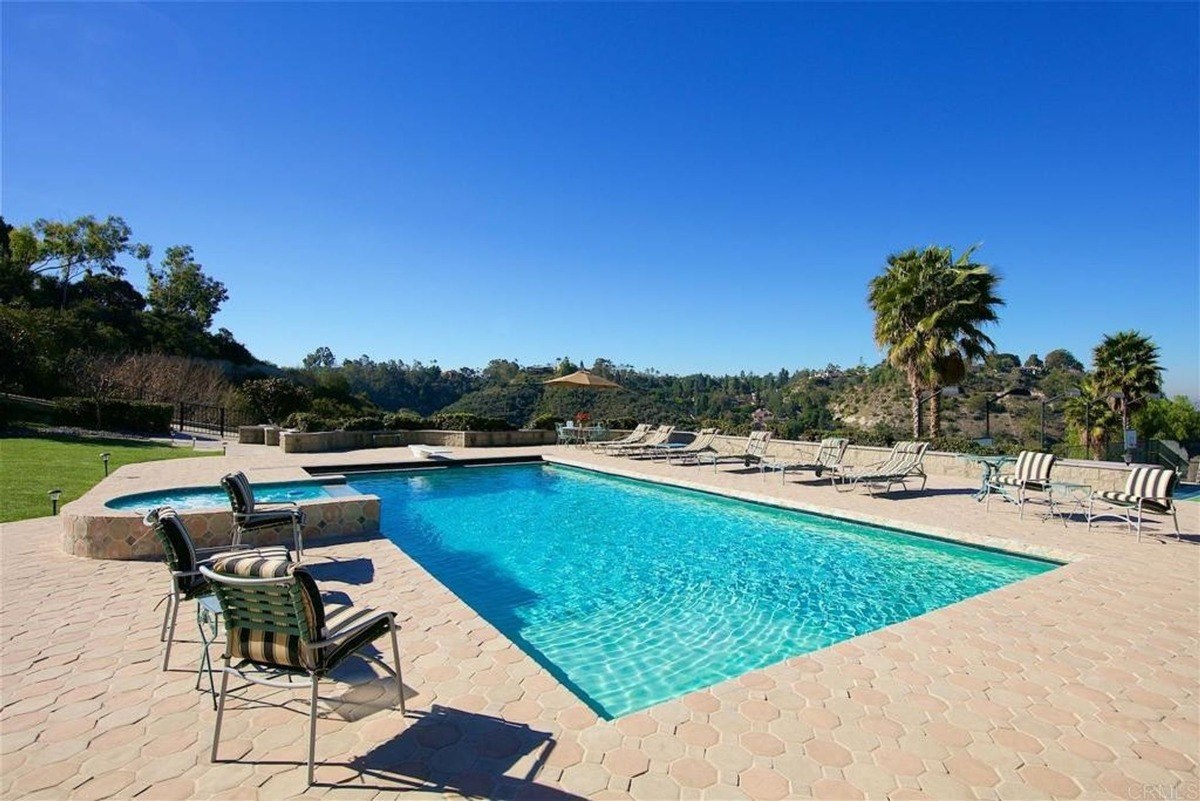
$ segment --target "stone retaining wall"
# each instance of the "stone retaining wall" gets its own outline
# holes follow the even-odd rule
[[[285,431],[280,434],[280,444],[286,453],[312,453],[385,447],[398,447],[415,444],[445,447],[496,447],[533,446],[554,444],[557,437],[555,431],[530,430],[508,431],[471,431],[417,430],[380,432],[360,431],[339,431],[306,433]]]
[[[77,512],[69,504],[62,509],[63,535],[63,551],[76,556],[97,559],[127,560],[162,556],[162,547],[151,530],[144,525],[139,513],[85,508]],[[339,537],[375,533],[379,531],[381,503],[377,496],[360,495],[300,502],[306,516],[303,534],[306,545]],[[227,546],[231,539],[232,515],[229,510],[209,509],[179,512],[198,548]],[[272,530],[257,531],[245,537],[244,541],[265,545],[281,544],[291,546],[293,539],[290,526]]]

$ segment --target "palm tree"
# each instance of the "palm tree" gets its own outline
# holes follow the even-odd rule
[[[1158,393],[1161,385],[1162,369],[1158,362],[1159,348],[1150,338],[1136,331],[1130,330],[1104,336],[1102,341],[1093,351],[1094,372],[1097,388],[1113,400],[1113,408],[1120,410],[1122,430],[1128,430],[1130,413],[1141,407],[1149,397]]]
[[[921,393],[961,381],[971,360],[981,358],[995,345],[981,330],[980,326],[999,320],[995,309],[1005,302],[995,293],[999,278],[989,267],[972,261],[976,247],[967,248],[956,260],[950,247],[929,246],[921,250],[913,249],[888,256],[886,270],[870,282],[868,300],[876,315],[874,333],[876,343],[888,348],[888,361],[904,373],[909,384],[914,438],[920,438],[919,421]],[[935,393],[932,403],[930,434],[935,438],[940,435],[940,401]]]
[[[1079,432],[1081,441],[1087,458],[1102,458],[1100,447],[1114,430],[1118,422],[1115,414],[1107,399],[1107,393],[1100,389],[1094,377],[1086,377],[1079,383],[1080,395],[1066,399],[1064,406],[1064,417],[1068,425]]]

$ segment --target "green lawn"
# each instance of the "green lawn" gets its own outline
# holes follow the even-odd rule
[[[76,499],[104,478],[104,469],[100,454],[106,452],[111,454],[109,465],[110,472],[125,464],[165,459],[217,455],[220,451],[200,451],[129,439],[57,436],[0,438],[0,523],[50,515],[51,511],[48,491],[57,488],[63,491],[59,506]]]

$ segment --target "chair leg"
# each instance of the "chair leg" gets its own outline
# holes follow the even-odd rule
[[[222,681],[215,722],[212,748],[210,757],[210,761],[214,763],[217,761],[217,754],[219,739],[226,699],[229,673],[229,664],[230,660],[227,656],[224,660],[224,664],[222,672]]]
[[[1172,514],[1176,536],[1177,540],[1181,540],[1181,534],[1178,522],[1177,511],[1172,505]]]
[[[293,518],[293,530],[294,540],[298,562],[303,561],[303,532],[298,518]]]
[[[397,689],[400,706],[402,715],[406,714],[405,702],[399,651],[395,622],[392,620],[389,625],[391,636],[396,675]]]
[[[160,642],[166,642],[167,630],[171,612],[171,607],[174,601],[176,594],[173,587],[171,591],[165,598],[164,614],[160,632]]]
[[[307,780],[308,786],[312,786],[314,782],[315,743],[316,737],[318,692],[318,676],[312,675],[311,682],[310,713],[308,761],[308,776]]]
[[[170,611],[170,619],[168,629],[162,670],[166,671],[168,667],[174,636],[176,626],[177,616],[180,604],[180,599],[177,593],[172,595],[173,599]]]

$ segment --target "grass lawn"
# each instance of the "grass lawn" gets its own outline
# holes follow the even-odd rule
[[[116,438],[89,438],[56,435],[41,437],[20,437],[0,438],[0,523],[51,515],[48,491],[55,488],[63,490],[59,507],[79,497],[104,478],[104,469],[100,454],[105,451],[111,454],[109,465],[110,472],[126,464],[164,459],[219,455],[219,451],[197,451],[149,442]]]

